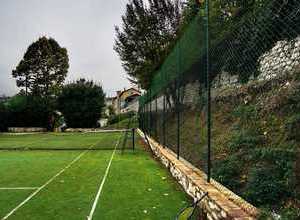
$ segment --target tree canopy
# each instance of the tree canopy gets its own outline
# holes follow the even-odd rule
[[[172,46],[171,43],[175,41],[176,36],[180,20],[180,4],[178,0],[133,0],[127,4],[125,13],[122,17],[122,27],[116,27],[116,37],[114,49],[119,55],[123,66],[130,78],[134,81],[136,80],[143,88],[147,88],[155,70],[159,68]]]
[[[122,17],[122,25],[116,27],[116,38],[114,48],[119,55],[123,66],[130,79],[145,89],[148,89],[152,78],[159,69],[168,55],[174,47],[177,41],[184,33],[187,27],[199,12],[201,9],[203,16],[205,5],[205,0],[187,0],[183,1],[175,0],[132,0],[127,4],[125,13]],[[239,20],[251,7],[253,10],[255,3],[259,4],[266,0],[212,0],[210,3],[210,26],[213,32],[213,36],[220,38],[225,35],[228,28],[224,27],[229,25],[235,20]]]
[[[23,58],[12,72],[12,76],[16,79],[17,86],[25,88],[26,94],[30,93],[33,95],[46,97],[50,95],[55,94],[62,85],[67,75],[68,70],[69,66],[69,61],[67,52],[66,48],[61,47],[53,38],[41,37],[35,42],[30,45],[25,53]]]
[[[0,129],[5,130],[6,127],[48,127],[48,120],[49,112],[51,112],[51,102],[46,102],[45,98],[38,96],[32,96],[30,95],[26,96],[21,94],[17,94],[11,98],[3,104],[2,109],[0,103],[0,124],[3,123]]]
[[[97,121],[101,116],[102,109],[104,106],[105,99],[105,95],[101,86],[96,84],[92,81],[88,81],[84,79],[80,79],[75,82],[73,82],[64,86],[57,100],[58,109],[62,112],[65,117],[66,121],[68,127],[78,128],[79,127],[83,127],[87,128],[92,127],[96,127]]]

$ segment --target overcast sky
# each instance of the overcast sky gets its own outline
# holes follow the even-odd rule
[[[11,75],[11,71],[18,63],[22,58],[28,46],[35,41],[41,36],[53,37],[62,46],[67,48],[69,56],[70,64],[67,80],[68,81],[83,77],[94,80],[101,83],[105,91],[108,95],[112,95],[117,89],[121,89],[130,85],[123,70],[119,59],[113,48],[114,40],[115,36],[114,31],[114,25],[120,24],[122,15],[125,9],[125,5],[128,0],[22,0],[0,0],[0,94],[13,95],[19,90],[15,85],[15,81]]]

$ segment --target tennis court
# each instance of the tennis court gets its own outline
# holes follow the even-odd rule
[[[179,210],[188,203],[189,199],[164,168],[158,164],[144,148],[139,138],[135,134],[135,150],[132,149],[132,135],[121,132],[98,133],[64,133],[60,134],[48,133],[16,135],[0,134],[0,219],[140,219],[174,219]],[[126,142],[123,138],[128,135]]]

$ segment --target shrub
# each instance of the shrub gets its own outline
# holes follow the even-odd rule
[[[0,131],[7,131],[8,123],[8,118],[9,114],[7,109],[4,104],[5,103],[0,103]]]
[[[255,126],[258,120],[258,113],[257,109],[255,105],[239,105],[233,112],[233,116],[239,119],[239,127],[248,127]]]
[[[264,208],[263,208],[261,209],[260,210],[260,214],[259,212],[258,220],[275,220],[275,219],[272,215],[272,213],[268,210]]]
[[[295,220],[300,219],[300,209],[293,208],[289,207],[291,208],[286,208],[282,210],[281,210],[280,214],[281,218],[279,219],[284,220]]]
[[[230,151],[232,152],[236,152],[242,150],[246,150],[253,149],[256,147],[260,146],[262,142],[262,136],[257,134],[257,133],[250,130],[243,130],[241,131],[236,131],[233,135],[228,145]]]
[[[239,192],[241,187],[241,184],[239,180],[240,179],[241,171],[241,167],[243,167],[242,163],[241,165],[241,160],[236,156],[229,156],[225,159],[220,161],[218,161],[214,164],[212,172],[213,176],[216,180],[220,182],[227,187],[228,187],[235,192]]]
[[[258,219],[261,220],[279,220],[277,219],[284,220],[298,220],[300,217],[300,209],[299,209],[288,207],[289,208],[284,208],[281,210],[280,210],[279,214],[270,212],[269,210],[263,209],[260,210],[260,215]]]
[[[111,115],[108,120],[108,124],[114,124],[129,118],[133,117],[134,113],[132,112],[126,112],[128,113],[124,113],[116,115]]]
[[[246,189],[244,195],[247,200],[257,206],[271,205],[278,206],[283,199],[289,196],[288,190],[285,185],[282,177],[276,168],[277,167],[255,167],[250,170],[249,176],[249,180],[246,186]]]
[[[57,100],[58,105],[58,109],[64,114],[66,121],[67,125],[74,128],[83,127],[97,127],[97,120],[99,120],[101,116],[102,109],[104,106],[104,99],[105,95],[101,86],[96,84],[92,81],[87,81],[84,79],[80,79],[75,82],[68,84],[63,87],[62,91]]]
[[[295,157],[295,152],[289,151],[282,149],[274,149],[271,147],[256,150],[251,153],[252,162],[257,164],[257,166],[252,167],[249,172],[248,182],[247,183],[244,194],[245,198],[257,206],[271,206],[279,208],[281,204],[285,202],[285,200],[294,194],[295,188],[295,179],[294,174],[296,155]]]
[[[46,104],[48,103],[44,98],[33,96],[28,96],[28,97],[21,95],[16,95],[9,100],[6,104],[6,106],[8,113],[8,119],[7,126],[12,127],[47,127],[48,121],[49,112],[51,111],[50,105]]]
[[[300,141],[300,115],[299,113],[295,115],[294,115],[287,120],[285,125],[285,129],[288,139],[289,140],[293,140]]]
[[[286,98],[285,102],[285,106],[283,106],[283,110],[290,112],[299,112],[300,110],[300,84],[297,84],[293,89],[288,95]]]

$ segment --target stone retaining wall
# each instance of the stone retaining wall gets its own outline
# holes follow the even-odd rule
[[[275,46],[269,51],[262,55],[259,59],[259,67],[260,75],[258,76],[258,80],[268,80],[287,73],[293,73],[300,64],[300,36],[290,41],[285,40],[277,42]]]
[[[209,184],[206,180],[206,174],[197,168],[196,168],[187,161],[182,158],[177,160],[175,153],[168,149],[163,147],[153,139],[147,136],[150,145],[153,152],[169,170],[170,172],[182,186],[187,193],[195,199],[199,198],[207,192],[208,192],[208,196],[199,204],[202,209],[206,214],[208,220],[219,220],[223,219],[230,220],[249,220],[256,219],[259,213],[257,208],[248,203],[244,200],[219,183],[213,180]],[[143,132],[138,129],[137,131],[142,138],[146,141]]]

